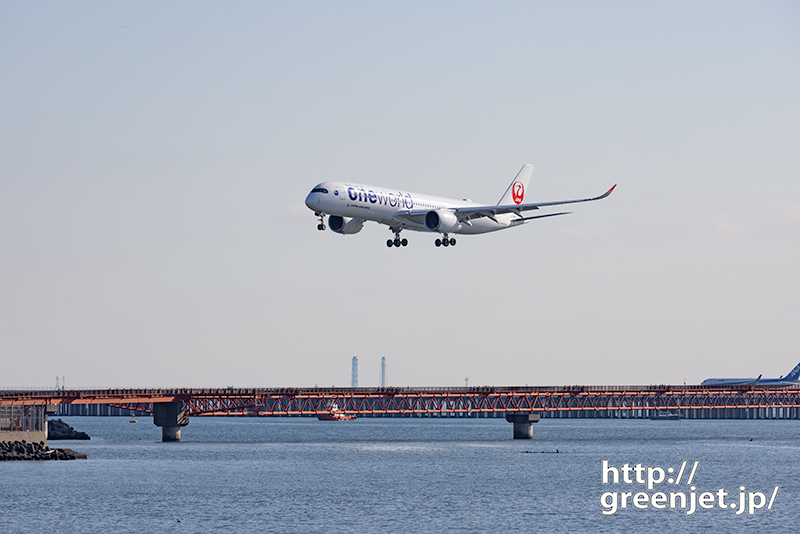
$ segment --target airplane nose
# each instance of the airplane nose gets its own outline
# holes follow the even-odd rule
[[[318,194],[316,193],[309,193],[305,199],[305,203],[307,207],[313,210],[315,209],[318,202]]]

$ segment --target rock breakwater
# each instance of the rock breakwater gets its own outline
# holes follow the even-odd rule
[[[91,440],[90,436],[84,432],[79,431],[75,431],[75,429],[60,419],[48,420],[48,440]]]
[[[0,442],[0,461],[35,460],[62,460],[87,459],[85,454],[75,452],[70,449],[52,449],[43,442],[35,443],[28,443],[24,440],[17,442]]]

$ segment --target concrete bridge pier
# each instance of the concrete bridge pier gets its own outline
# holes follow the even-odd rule
[[[153,421],[155,425],[162,428],[162,442],[173,442],[180,441],[180,436],[181,428],[188,425],[189,421],[188,417],[184,415],[184,405],[183,401],[173,401],[175,402],[153,403]]]
[[[518,414],[506,414],[506,421],[513,424],[513,439],[532,439],[533,435],[533,423],[539,422],[541,416],[537,413],[530,413]]]

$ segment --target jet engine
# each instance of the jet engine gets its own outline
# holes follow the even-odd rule
[[[446,210],[431,210],[425,216],[425,225],[428,230],[441,232],[444,233],[455,231],[461,228],[461,224],[456,216],[453,212]]]
[[[364,221],[361,219],[331,215],[329,218],[329,227],[333,232],[345,235],[358,233],[362,230]]]

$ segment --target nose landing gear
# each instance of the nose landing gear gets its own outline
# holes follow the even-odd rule
[[[319,219],[319,223],[316,228],[320,231],[324,231],[326,229],[326,225],[324,223],[324,218],[325,214],[320,212],[315,212],[315,214]]]
[[[401,230],[390,226],[390,230],[395,234],[395,238],[386,241],[387,247],[391,248],[392,246],[399,247],[403,246],[404,247],[408,245],[408,240],[404,238],[400,239],[400,234]]]
[[[442,246],[446,247],[451,246],[456,246],[456,239],[452,238],[448,238],[448,234],[443,234],[443,239],[435,239],[435,246],[438,247]]]

